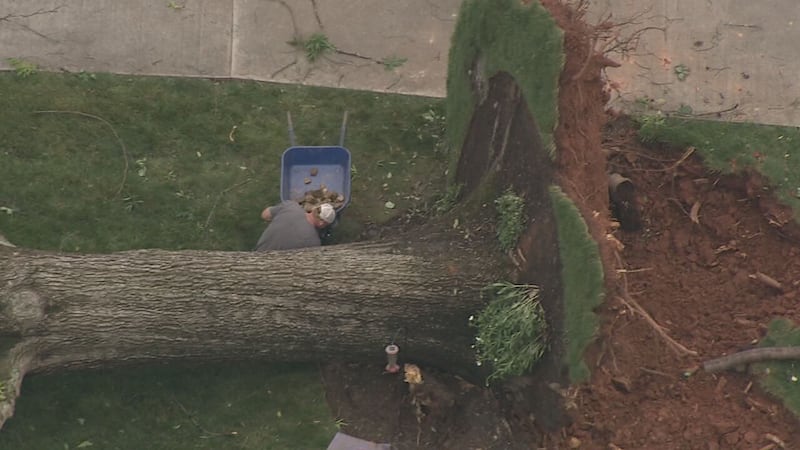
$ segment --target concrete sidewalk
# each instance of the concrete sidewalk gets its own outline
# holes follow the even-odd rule
[[[45,69],[147,75],[236,78],[442,97],[446,92],[447,54],[461,0],[266,0],[7,0],[0,7],[0,68],[9,68],[6,58],[17,58],[36,63]],[[795,42],[800,42],[800,3],[795,0],[772,0],[768,5],[748,0],[592,0],[588,17],[591,22],[611,12],[613,22],[632,22],[618,30],[621,36],[632,36],[641,29],[636,47],[614,57],[624,65],[607,73],[616,88],[614,103],[629,109],[646,102],[665,111],[687,110],[713,118],[800,126],[800,62]],[[330,53],[312,63],[289,41],[307,39],[314,33],[323,33],[340,52]],[[388,67],[380,61],[405,61],[396,67]]]
[[[0,17],[7,16],[0,24],[0,57],[4,68],[8,68],[7,57],[21,58],[51,70],[124,73],[123,74],[237,78],[444,97],[447,59],[450,39],[461,0],[325,1],[301,0],[142,0],[136,1],[98,0],[90,1],[26,0],[0,6]],[[323,33],[342,53],[329,53],[312,64],[302,51],[288,43],[294,40],[307,39],[314,33]],[[391,70],[379,61],[403,61]]]
[[[630,107],[645,100],[666,111],[685,110],[709,118],[795,126],[800,125],[800,17],[800,3],[796,0],[773,0],[766,2],[741,0],[594,0],[589,17],[595,24],[601,16],[610,14],[614,23],[628,23],[617,31],[624,38],[639,35],[638,43],[628,52],[610,55],[623,66],[608,71],[611,79],[619,84],[615,102]]]

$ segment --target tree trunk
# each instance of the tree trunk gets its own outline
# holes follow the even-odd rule
[[[424,244],[363,243],[281,252],[259,253],[143,250],[94,255],[37,252],[0,245],[0,334],[6,338],[8,373],[2,375],[5,400],[0,405],[0,425],[11,414],[23,375],[28,372],[173,359],[207,360],[256,358],[284,361],[383,361],[383,347],[393,340],[401,347],[400,358],[434,365],[460,374],[476,374],[468,318],[482,308],[480,289],[493,280],[483,256],[460,246],[446,243]]]

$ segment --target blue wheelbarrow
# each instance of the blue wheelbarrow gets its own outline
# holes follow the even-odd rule
[[[280,193],[282,201],[292,200],[300,202],[308,192],[324,188],[337,193],[343,197],[343,201],[336,208],[337,215],[336,224],[341,213],[349,205],[351,186],[351,156],[349,150],[344,147],[347,119],[347,110],[343,116],[338,146],[297,146],[291,114],[287,111],[287,117],[290,147],[284,151],[281,161],[281,184]]]

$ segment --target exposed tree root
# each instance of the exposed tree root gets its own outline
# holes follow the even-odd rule
[[[6,421],[14,415],[16,400],[20,395],[22,382],[25,375],[30,369],[35,355],[29,341],[22,341],[11,347],[7,354],[1,361],[2,372],[0,372],[0,388],[0,430]]]
[[[757,362],[772,360],[800,360],[800,347],[765,347],[742,351],[737,353],[709,360],[703,363],[703,367],[705,371],[712,373],[718,372],[745,365]]]

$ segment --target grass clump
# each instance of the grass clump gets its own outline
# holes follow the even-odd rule
[[[513,192],[509,188],[505,193],[498,198],[494,202],[498,215],[497,236],[502,250],[507,251],[513,249],[516,245],[520,235],[523,232],[526,219],[524,211],[524,200]]]
[[[542,356],[547,349],[547,332],[548,328],[543,309],[539,301],[539,287],[531,285],[518,285],[507,282],[492,283],[483,290],[492,299],[487,307],[478,315],[470,318],[471,325],[477,329],[474,347],[476,351],[478,365],[489,364],[493,369],[487,381],[525,374]]]
[[[639,138],[644,142],[664,144],[679,148],[691,146],[695,148],[709,168],[725,173],[737,173],[743,170],[755,170],[767,178],[777,197],[781,202],[792,208],[795,220],[800,221],[800,157],[795,150],[800,142],[800,128],[744,123],[723,122],[666,116],[660,113],[637,116]]]
[[[604,276],[597,243],[591,238],[587,226],[574,203],[556,186],[551,186],[550,195],[558,232],[560,258],[562,265],[563,300],[565,311],[564,333],[567,346],[566,356],[570,379],[574,383],[582,382],[590,377],[590,370],[584,362],[583,357],[586,348],[594,338],[599,322],[594,310],[604,299]]]
[[[443,214],[451,210],[457,203],[460,197],[463,186],[462,184],[450,184],[441,196],[434,202],[433,208],[434,214]]]
[[[7,61],[14,70],[16,75],[21,78],[25,78],[29,77],[38,73],[39,69],[37,65],[31,62],[18,58],[7,58]]]
[[[307,40],[294,42],[295,46],[300,46],[304,49],[306,57],[310,62],[314,62],[325,54],[335,51],[336,47],[332,44],[326,35],[322,33],[314,33]]]
[[[758,380],[763,388],[780,399],[789,410],[800,419],[800,365],[800,361],[788,360],[786,361],[774,361],[756,364],[755,370],[765,375]],[[789,319],[781,318],[770,322],[767,335],[759,344],[763,347],[777,347],[800,346],[800,329]]]

